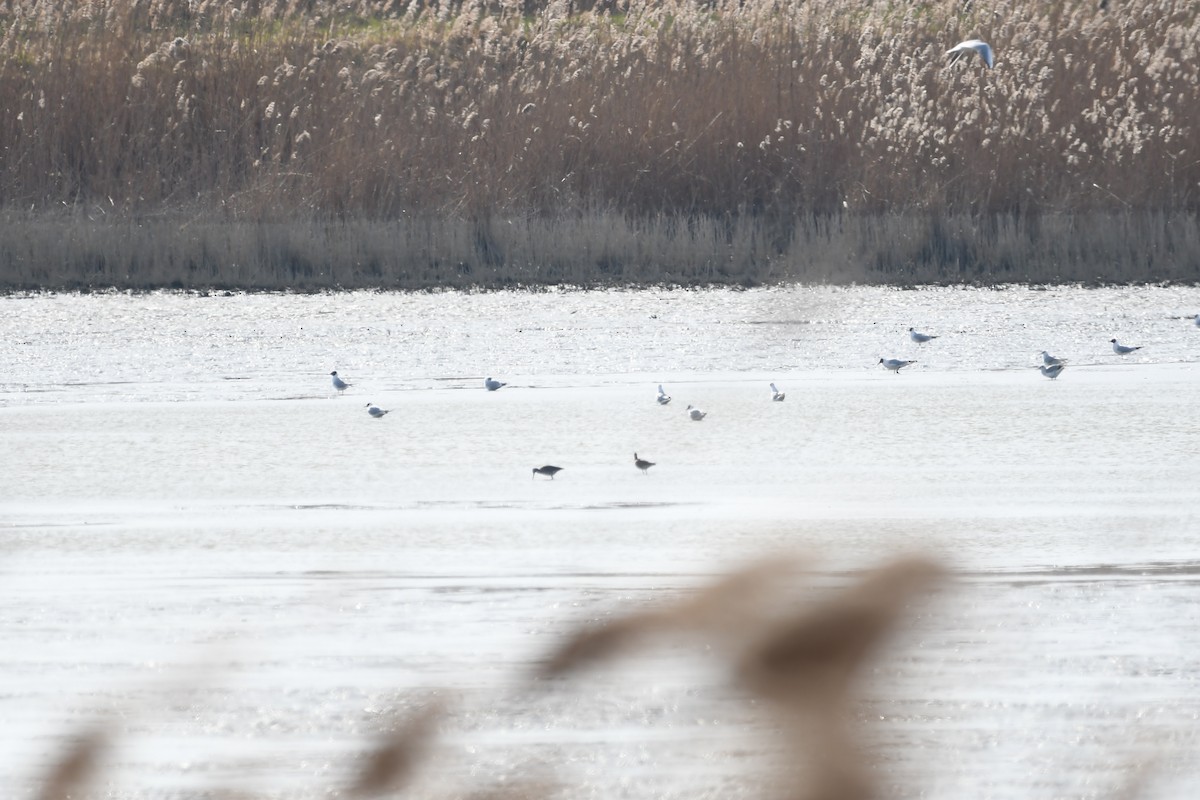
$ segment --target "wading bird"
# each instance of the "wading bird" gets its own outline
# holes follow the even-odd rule
[[[332,377],[332,385],[340,394],[352,385],[342,380],[338,375],[336,370],[329,373]]]
[[[915,360],[887,359],[881,358],[878,363],[883,365],[887,369],[899,374],[899,371],[904,367],[917,363]]]
[[[534,477],[538,474],[546,475],[553,480],[556,473],[562,470],[563,468],[551,465],[544,465],[542,466],[533,468],[531,477]]]
[[[986,42],[976,39],[962,41],[945,53],[949,58],[948,64],[953,64],[965,57],[969,57],[973,53],[978,54],[988,68],[992,68],[994,60],[993,50]]]
[[[635,466],[645,474],[646,474],[649,468],[655,465],[655,462],[651,462],[640,458],[635,451],[634,458]]]
[[[1132,353],[1143,348],[1140,346],[1129,346],[1120,344],[1117,339],[1114,338],[1109,341],[1112,343],[1113,350],[1116,354],[1124,356]]]

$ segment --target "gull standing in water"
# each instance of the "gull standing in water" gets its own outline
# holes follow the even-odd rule
[[[693,421],[699,421],[704,419],[707,415],[707,413],[690,405],[687,408],[688,414]]]
[[[332,385],[340,394],[352,385],[342,380],[338,375],[336,370],[329,373],[332,377]]]
[[[636,467],[644,474],[646,474],[649,468],[655,465],[655,462],[651,462],[640,458],[636,452],[634,455],[635,460],[634,462]]]
[[[561,467],[550,465],[545,465],[533,468],[533,478],[538,474],[546,475],[553,481],[555,474],[563,469]]]
[[[661,383],[658,387],[658,393],[657,400],[658,404],[663,405],[669,404],[672,398],[668,395],[665,392]]]
[[[887,359],[881,358],[878,363],[884,365],[886,369],[890,370],[898,374],[900,370],[904,367],[917,363],[915,360]]]
[[[914,328],[910,327],[908,330],[911,340],[919,344],[923,344],[940,337],[936,335],[931,335],[919,332],[917,332]]]
[[[992,48],[984,41],[976,39],[962,41],[945,53],[949,58],[948,64],[953,64],[965,57],[970,57],[971,53],[978,54],[989,69],[993,67],[994,55]]]
[[[484,383],[485,388],[489,391],[496,391],[507,384],[487,376]]]
[[[1045,367],[1049,367],[1065,365],[1067,363],[1068,359],[1056,357],[1051,355],[1046,351],[1042,350],[1041,353]]]
[[[1112,343],[1113,350],[1116,354],[1124,356],[1132,353],[1143,348],[1140,346],[1129,346],[1120,344],[1117,339],[1114,338],[1109,341]]]
[[[770,387],[772,391],[772,401],[783,401],[787,395],[784,393],[779,391],[774,383],[770,383]]]
[[[1047,366],[1045,365],[1039,367],[1040,372],[1045,376],[1053,380],[1057,378],[1065,368],[1065,364],[1056,364]]]
[[[390,410],[383,410],[375,406],[370,401],[367,405],[367,410],[370,416],[377,419],[381,418],[390,412]]]

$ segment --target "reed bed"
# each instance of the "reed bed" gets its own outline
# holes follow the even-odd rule
[[[653,283],[1197,280],[1200,276],[1200,9],[1185,0],[963,3],[959,0],[846,4],[835,0],[620,3],[518,2],[191,2],[156,0],[47,3],[11,0],[0,9],[0,223],[6,234],[0,281],[4,286],[221,286],[308,288]],[[971,36],[987,39],[998,53],[993,71],[974,59],[947,66],[943,52]]]

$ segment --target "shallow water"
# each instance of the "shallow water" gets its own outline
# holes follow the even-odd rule
[[[759,556],[782,551],[814,557],[818,583],[917,549],[952,565],[960,579],[936,607],[912,622],[870,674],[861,718],[891,797],[1108,797],[1138,762],[1158,758],[1148,796],[1194,796],[1200,641],[1200,329],[1183,317],[1200,310],[1200,290],[1183,288],[946,290],[792,289],[744,291],[285,296],[32,296],[0,300],[0,444],[0,623],[9,644],[0,651],[0,784],[30,797],[39,772],[72,732],[101,719],[117,731],[104,789],[115,798],[197,797],[222,787],[285,797],[323,797],[344,784],[360,752],[433,691],[450,704],[429,795],[502,778],[554,775],[573,797],[758,797],[769,736],[729,687],[718,659],[698,650],[655,651],[545,694],[521,690],[528,668],[577,622],[645,608]],[[1034,368],[1042,348],[1072,360],[1059,381],[1045,380]],[[919,360],[898,376],[876,366],[880,356]],[[566,468],[555,480],[532,479],[530,468],[548,461]],[[1108,347],[1113,336],[1146,349],[1122,359]],[[906,338],[909,325],[942,337],[921,347]],[[354,385],[341,397],[328,384],[332,368]],[[633,452],[658,463],[645,476],[632,467]],[[481,389],[487,374],[510,383],[496,394]],[[689,402],[710,412],[702,423],[685,418]],[[380,421],[365,414],[368,400],[392,412]],[[658,382],[675,398],[667,407],[653,402]],[[770,402],[769,380],[789,394],[783,404]]]

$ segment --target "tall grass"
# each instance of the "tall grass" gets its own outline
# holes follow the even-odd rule
[[[105,0],[51,4],[14,0],[0,9],[0,201],[9,244],[0,278],[9,287],[58,278],[63,284],[423,285],[639,281],[1200,279],[1200,9],[1185,0],[1129,0],[1100,9],[1095,2],[872,2],[743,0],[580,6],[555,0],[538,9],[525,2],[209,2]],[[972,60],[947,67],[942,54],[951,44],[974,35],[987,39],[998,53],[994,71]],[[357,260],[341,246],[319,249],[336,227],[373,236]],[[158,243],[95,251],[81,241],[138,239],[141,230]],[[312,276],[283,243],[302,238],[301,256],[325,263]],[[82,242],[78,250],[44,241],[46,225]],[[421,237],[417,252],[388,257],[387,246]],[[244,237],[261,240],[252,258]]]

